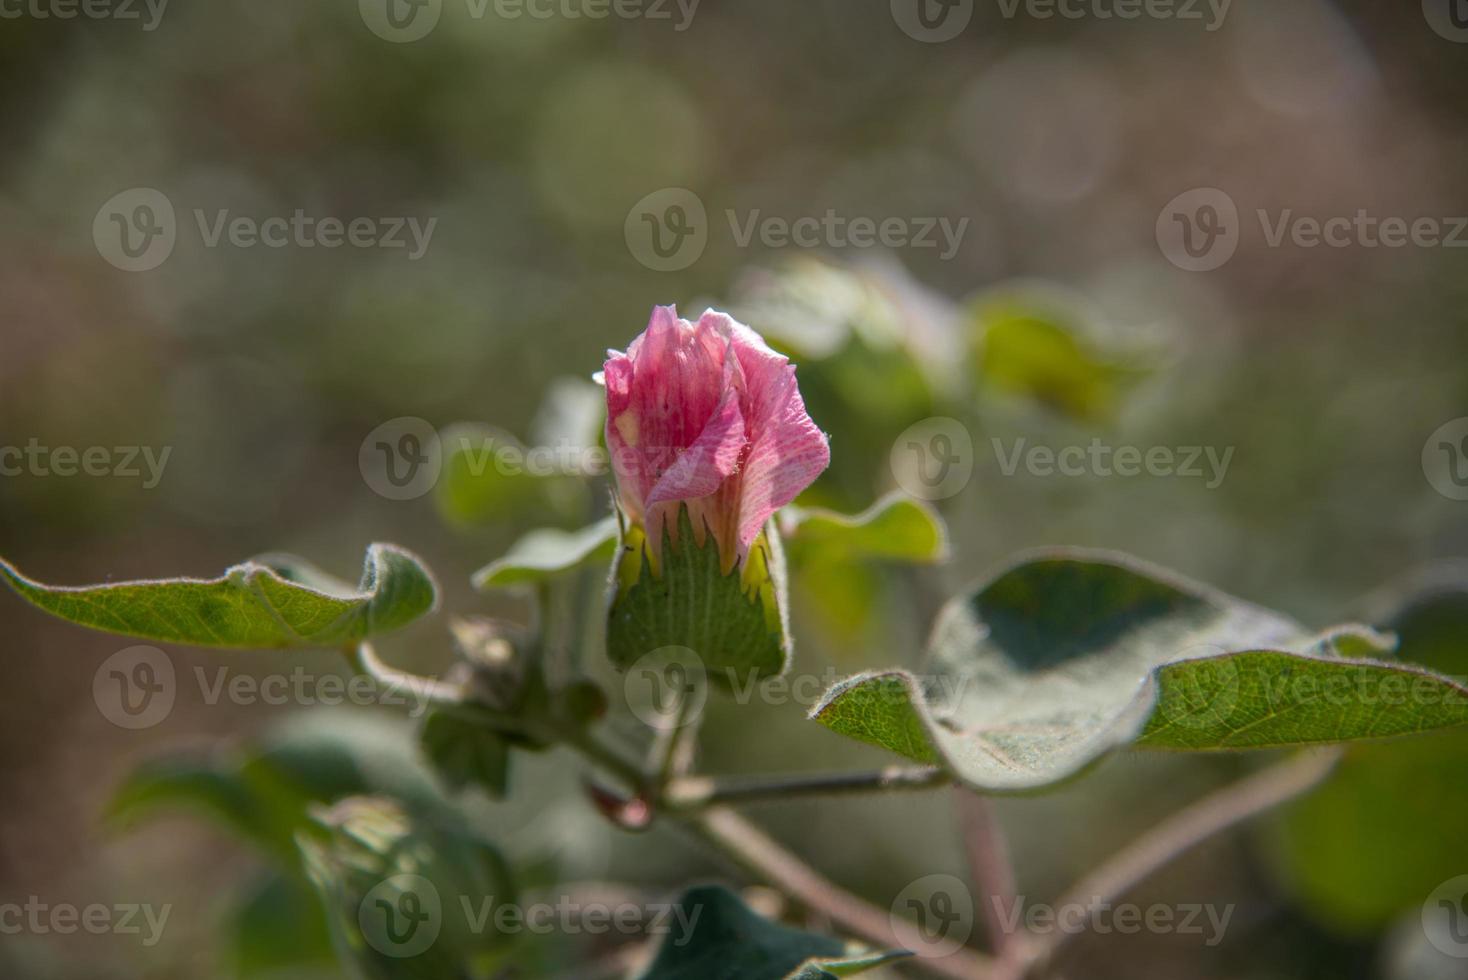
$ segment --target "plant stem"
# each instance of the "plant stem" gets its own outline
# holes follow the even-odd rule
[[[730,810],[718,808],[685,817],[682,822],[707,843],[730,857],[750,875],[773,886],[806,907],[827,916],[835,925],[881,948],[899,948],[901,944],[888,912],[837,886],[758,828]],[[991,976],[992,960],[975,950],[961,950],[945,957],[912,960],[911,965],[954,980],[986,980]]]
[[[1015,875],[1006,839],[989,798],[959,786],[955,791],[955,806],[966,853],[992,954],[998,962],[996,973],[1000,976],[1015,976],[1023,943],[1006,926],[1002,908],[1013,908],[1016,901]]]
[[[355,670],[371,678],[381,687],[387,690],[400,690],[435,705],[458,705],[463,699],[463,692],[459,687],[434,679],[399,670],[388,665],[381,660],[370,643],[364,641],[344,648],[343,652]]]
[[[1078,882],[1056,904],[1057,908],[1088,907],[1114,901],[1150,875],[1205,840],[1314,788],[1328,776],[1341,756],[1339,748],[1300,753],[1213,792],[1168,817],[1130,845],[1122,849]],[[1056,931],[1038,938],[1029,954],[1030,974],[1046,971],[1066,945],[1081,933]]]
[[[668,783],[662,802],[666,808],[676,811],[693,811],[728,804],[776,801],[812,795],[843,795],[882,791],[929,789],[947,784],[952,778],[936,767],[888,767],[873,771],[729,777],[717,779],[706,777],[679,777]]]

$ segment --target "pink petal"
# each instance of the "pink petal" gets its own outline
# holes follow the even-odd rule
[[[646,505],[704,497],[717,491],[724,480],[736,471],[745,445],[745,424],[736,392],[729,389],[717,410],[695,442],[678,456],[677,460],[665,470],[646,499]]]
[[[731,342],[744,377],[746,426],[751,446],[740,474],[738,541],[741,555],[747,551],[769,517],[779,508],[788,504],[830,464],[829,442],[807,413],[795,379],[795,370],[785,357],[771,350],[757,333],[723,314],[710,311],[699,321],[718,321]]]

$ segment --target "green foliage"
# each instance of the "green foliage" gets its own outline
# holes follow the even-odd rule
[[[577,531],[568,532],[552,528],[534,529],[515,542],[507,554],[481,569],[472,577],[475,587],[482,590],[536,584],[594,562],[605,562],[615,554],[618,535],[618,523],[614,514]]]
[[[390,798],[353,796],[315,814],[318,833],[302,833],[298,838],[306,871],[325,904],[328,926],[340,959],[365,980],[435,980],[489,976],[483,965],[495,948],[514,939],[493,929],[495,907],[515,902],[515,888],[509,868],[495,846],[455,818],[409,811]]]
[[[1127,388],[1146,373],[1138,367],[1110,359],[1099,347],[1078,304],[1049,291],[1012,287],[977,298],[970,308],[974,364],[979,380],[1005,392],[1028,397],[1069,417],[1091,421],[1113,416]]]
[[[316,894],[304,879],[272,871],[267,871],[244,892],[231,912],[226,927],[231,969],[230,974],[244,980],[264,980],[297,975],[304,966],[328,976],[337,965],[324,913]]]
[[[425,566],[412,554],[393,545],[375,544],[369,548],[360,585],[355,590],[300,559],[287,556],[269,556],[232,567],[216,580],[166,579],[77,587],[48,586],[24,577],[10,565],[0,560],[0,575],[28,602],[58,617],[93,629],[151,640],[209,647],[267,649],[344,646],[404,626],[435,608],[438,588]]]
[[[780,525],[792,564],[808,561],[839,563],[859,558],[924,563],[944,560],[948,554],[947,532],[942,520],[931,506],[894,492],[880,499],[860,514],[848,515],[818,508],[787,507],[780,515]]]
[[[615,665],[625,670],[645,656],[668,647],[682,647],[695,653],[711,678],[725,684],[782,673],[790,653],[784,616],[785,593],[784,562],[777,531],[770,525],[752,545],[743,569],[723,570],[718,545],[710,532],[697,542],[686,506],[679,510],[679,531],[676,545],[665,529],[659,568],[654,573],[640,528],[628,528],[622,538],[616,574],[619,583],[608,616],[607,653]]]
[[[1463,833],[1461,818],[1468,806],[1468,783],[1458,776],[1468,768],[1468,732],[1452,731],[1409,741],[1351,747],[1330,780],[1318,790],[1283,809],[1274,825],[1275,839],[1286,876],[1312,913],[1342,932],[1366,934],[1389,924],[1397,915],[1416,909],[1442,881],[1468,866],[1468,838]],[[1400,658],[1461,677],[1468,666],[1468,581],[1459,579],[1427,584],[1382,616],[1382,625],[1398,634]]]
[[[421,734],[421,742],[425,755],[443,780],[452,790],[461,791],[470,786],[476,786],[495,799],[503,798],[507,792],[510,766],[510,745],[500,734],[487,727],[456,716],[442,709],[436,709],[426,716]]]
[[[566,520],[585,511],[588,490],[580,476],[550,455],[524,446],[508,433],[490,426],[452,425],[441,434],[443,468],[435,488],[435,500],[443,516],[457,525],[483,525],[507,520],[536,517]]]
[[[759,917],[735,895],[722,887],[706,886],[690,889],[680,897],[674,921],[694,923],[691,935],[670,934],[661,944],[657,957],[639,980],[816,980],[853,975],[910,954],[900,951],[872,953],[853,948],[837,940],[792,929]]]
[[[973,788],[991,791],[1031,791],[1072,776],[1113,750],[1133,743],[1152,748],[1201,750],[1274,747],[1375,738],[1429,731],[1468,722],[1468,691],[1450,679],[1414,667],[1342,657],[1334,644],[1355,652],[1381,639],[1357,628],[1344,628],[1319,639],[1284,617],[1127,559],[1100,553],[1067,552],[1021,561],[973,593],[950,602],[938,619],[922,678],[900,670],[857,676],[834,686],[813,712],[813,719],[842,734],[886,748],[920,762],[942,765]]]

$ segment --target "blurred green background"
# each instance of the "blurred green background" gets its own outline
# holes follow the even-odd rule
[[[572,392],[644,326],[653,303],[728,308],[795,356],[812,416],[831,434],[833,466],[808,499],[856,510],[901,483],[889,457],[899,433],[931,416],[956,417],[973,439],[973,478],[937,504],[952,528],[953,561],[934,570],[817,570],[798,580],[793,603],[802,672],[913,662],[935,604],[1019,549],[1057,543],[1121,548],[1320,625],[1360,613],[1363,596],[1425,564],[1468,552],[1468,505],[1435,491],[1421,460],[1430,433],[1468,411],[1468,266],[1452,247],[1271,247],[1255,215],[1447,217],[1468,214],[1468,49],[1436,33],[1418,5],[1240,0],[1217,28],[1179,19],[1036,18],[981,0],[959,37],[929,44],[904,34],[886,0],[705,0],[685,19],[504,16],[450,0],[429,35],[404,44],[378,35],[355,2],[174,2],[157,22],[5,15],[0,37],[0,446],[171,447],[164,478],[0,476],[0,554],[46,582],[79,583],[178,574],[209,575],[260,551],[290,550],[350,576],[368,541],[395,541],[423,555],[444,584],[448,609],[524,618],[518,599],[474,595],[467,578],[535,522],[574,526],[605,511],[605,483],[566,500],[539,495],[456,516],[440,494],[396,502],[375,493],[357,463],[367,433],[397,417],[489,423],[531,444],[560,433],[546,390]],[[218,928],[260,859],[208,824],[173,815],[121,833],[101,817],[128,769],[163,748],[249,738],[310,709],[206,702],[186,683],[167,722],[139,732],[113,727],[92,700],[93,672],[126,642],[47,620],[0,595],[0,646],[9,680],[0,723],[0,898],[174,903],[169,929],[151,949],[126,936],[4,936],[6,975],[49,977],[231,977],[243,969]],[[1092,977],[1409,977],[1411,903],[1353,916],[1308,898],[1269,824],[1210,843],[1140,889],[1139,900],[1238,903],[1228,940],[1213,950],[1186,936],[1089,936],[1077,974]],[[1042,899],[1162,814],[1250,765],[1250,759],[1127,755],[1057,794],[1001,802],[1026,894]],[[720,870],[669,831],[625,839],[585,809],[566,759],[551,756],[516,770],[517,803],[469,805],[518,854],[555,856],[567,880],[624,880],[656,892]],[[949,799],[943,793],[755,813],[809,860],[884,906],[913,877],[963,867]],[[704,737],[710,771],[873,764],[887,759],[803,722],[802,705],[718,707]],[[1038,444],[1233,448],[1225,478],[1004,475],[992,445]],[[428,250],[208,245],[193,215],[435,220]],[[958,249],[742,245],[724,215],[967,221]],[[1237,253],[1208,273],[1179,269],[1157,244],[1158,217],[1177,195],[1199,186],[1225,190],[1240,213]],[[173,253],[148,272],[115,268],[92,234],[103,204],[134,187],[162,191],[178,214]],[[635,206],[665,188],[688,188],[707,210],[707,246],[687,268],[657,272],[638,259]],[[387,658],[431,672],[450,660],[442,621],[420,624],[382,645]],[[277,655],[169,650],[182,676],[221,663],[242,674],[289,671]],[[1429,853],[1422,892],[1468,868]],[[342,729],[384,738],[390,712],[376,711]],[[306,669],[339,672],[338,657],[318,654]]]

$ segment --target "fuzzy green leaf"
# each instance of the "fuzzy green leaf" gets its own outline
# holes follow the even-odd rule
[[[845,562],[854,559],[873,559],[925,563],[943,561],[948,555],[947,532],[942,520],[930,506],[895,492],[883,497],[861,513],[848,515],[817,508],[786,507],[780,514],[780,524],[791,561]]]
[[[517,541],[503,557],[489,564],[474,575],[472,584],[480,590],[535,584],[588,563],[609,560],[615,554],[618,531],[617,519],[614,515],[579,530],[571,532],[550,528],[532,530]]]
[[[304,561],[286,556],[271,556],[236,565],[214,580],[166,579],[76,587],[47,586],[26,577],[1,560],[0,574],[24,599],[52,615],[89,628],[156,641],[209,647],[268,649],[341,646],[402,627],[435,608],[438,590],[429,572],[413,554],[391,545],[375,544],[369,548],[360,585],[355,590]]]
[[[691,889],[682,895],[672,921],[693,923],[691,934],[670,933],[663,942],[656,958],[639,980],[814,980],[853,975],[911,954],[901,951],[874,953],[854,948],[838,940],[803,932],[763,919],[748,908],[736,895],[718,886],[704,886]]]
[[[1072,776],[1113,750],[1134,743],[1153,748],[1204,750],[1283,747],[1419,733],[1468,723],[1468,690],[1449,679],[1409,665],[1345,657],[1369,647],[1381,652],[1387,641],[1372,632],[1348,626],[1317,638],[1285,617],[1123,557],[1101,553],[1065,552],[1021,561],[972,594],[950,602],[941,613],[931,641],[925,675],[891,671],[848,678],[828,692],[811,716],[832,730],[950,770],[957,779],[981,791],[1016,792],[1040,788]]]

